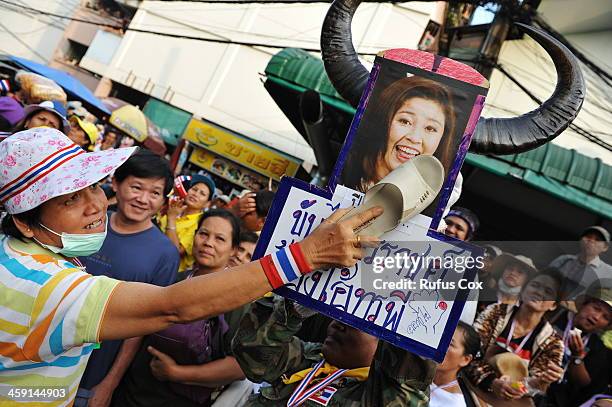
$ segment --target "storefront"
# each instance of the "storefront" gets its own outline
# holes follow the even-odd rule
[[[188,124],[183,136],[193,147],[188,162],[226,181],[236,190],[248,189],[254,191],[267,188],[270,183],[274,191],[282,175],[295,176],[302,163],[302,161],[256,141],[210,122],[193,118]]]

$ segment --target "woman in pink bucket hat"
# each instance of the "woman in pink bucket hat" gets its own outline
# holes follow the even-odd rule
[[[36,128],[14,134],[0,143],[0,200],[8,213],[2,223],[3,235],[0,241],[0,404],[6,397],[11,405],[26,404],[30,399],[14,389],[28,388],[44,390],[43,399],[58,407],[71,404],[89,356],[96,343],[106,340],[140,336],[162,330],[176,323],[185,323],[224,313],[256,299],[305,273],[328,266],[351,267],[363,256],[362,244],[374,243],[378,239],[355,235],[352,230],[383,213],[380,207],[341,222],[337,221],[346,211],[336,212],[302,241],[256,261],[223,272],[196,278],[167,287],[158,287],[140,283],[122,282],[102,276],[96,277],[88,275],[76,257],[94,254],[102,245],[106,232],[107,201],[97,182],[107,176],[129,158],[136,148],[118,149],[87,153],[56,129]]]

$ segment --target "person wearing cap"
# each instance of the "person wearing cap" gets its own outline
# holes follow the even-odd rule
[[[500,400],[512,400],[534,395],[536,391],[545,392],[548,386],[562,377],[563,371],[561,365],[563,354],[563,342],[545,317],[548,312],[556,309],[560,299],[562,278],[558,270],[552,269],[544,269],[531,277],[520,293],[519,305],[496,303],[489,306],[479,315],[474,325],[481,337],[483,358],[473,362],[466,368],[466,375],[472,383],[487,394]],[[517,361],[529,373],[526,382],[533,391],[528,394],[509,379],[507,375],[496,362],[502,353],[510,353],[512,359]]]
[[[199,174],[193,174],[190,179],[189,186],[185,197],[183,198],[176,196],[170,199],[167,214],[161,217],[159,221],[160,228],[170,239],[177,248],[181,256],[181,261],[178,271],[182,272],[193,267],[195,260],[192,253],[194,236],[203,213],[208,206],[213,196],[215,189],[215,183],[210,177]]]
[[[447,235],[463,241],[467,241],[472,240],[479,226],[479,221],[477,216],[470,210],[466,208],[456,206],[452,208],[444,219],[446,226],[444,233]]]
[[[565,278],[564,286],[563,288],[567,299],[571,300],[584,293],[586,287],[590,287],[595,284],[599,284],[604,287],[612,288],[612,266],[601,260],[600,255],[608,250],[610,243],[610,232],[601,226],[590,226],[583,231],[580,236],[580,250],[578,254],[574,255],[563,255],[558,257],[551,262],[550,266],[559,269]]]
[[[19,122],[13,132],[18,132],[24,130],[39,127],[50,127],[59,130],[67,135],[70,129],[70,125],[66,118],[66,110],[63,104],[58,101],[43,101],[43,102],[26,106],[24,110],[24,119]]]
[[[483,267],[478,270],[479,280],[484,282],[483,287],[494,289],[497,287],[497,282],[492,272],[492,266],[496,258],[503,253],[501,249],[494,245],[488,244],[483,246],[484,252]]]
[[[565,373],[561,381],[552,385],[547,392],[546,406],[554,407],[571,407],[579,405],[596,394],[606,393],[608,386],[612,381],[612,350],[606,347],[599,336],[604,330],[612,328],[612,289],[593,288],[577,300],[577,312],[563,309],[554,318],[554,326],[563,339],[565,346],[564,361]]]
[[[376,207],[361,215],[338,221],[347,211],[337,211],[303,240],[254,262],[219,273],[197,277],[165,288],[134,282],[121,282],[105,276],[90,276],[76,257],[96,253],[105,241],[107,200],[97,183],[125,162],[136,149],[130,148],[87,153],[58,131],[50,128],[35,128],[14,134],[0,144],[0,162],[4,163],[0,176],[0,200],[8,213],[2,221],[3,237],[0,242],[0,381],[4,387],[51,386],[60,390],[51,396],[56,407],[72,405],[83,370],[96,342],[140,336],[166,329],[174,324],[190,322],[220,314],[253,301],[295,277],[326,267],[351,267],[364,256],[363,246],[377,243],[378,239],[366,236],[357,237],[353,231],[380,215],[384,209]],[[12,405],[29,405],[28,400],[16,399],[3,391],[2,396]],[[291,259],[289,264],[277,262],[279,257]]]
[[[83,120],[76,116],[71,116],[69,120],[71,126],[67,136],[74,142],[85,150],[92,151],[99,136],[98,130],[95,124]]]
[[[496,290],[485,290],[481,296],[478,306],[481,311],[491,304],[498,303],[512,305],[518,304],[520,294],[524,286],[531,277],[536,273],[536,269],[532,259],[522,255],[515,255],[508,253],[501,253],[493,262],[491,266],[491,275],[497,281]]]
[[[226,208],[230,201],[230,200],[229,196],[222,194],[216,197],[212,202],[211,207],[214,208],[222,209]]]

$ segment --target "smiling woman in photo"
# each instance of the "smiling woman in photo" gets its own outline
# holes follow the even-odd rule
[[[414,76],[394,81],[376,97],[369,101],[356,138],[349,154],[347,170],[343,174],[343,185],[364,192],[391,172],[410,159],[419,155],[434,155],[441,161],[447,175],[454,159],[454,136],[456,125],[456,117],[452,95],[447,87],[432,80]]]

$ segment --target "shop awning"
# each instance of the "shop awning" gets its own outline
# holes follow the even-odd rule
[[[603,163],[600,159],[587,157],[573,150],[566,149],[551,143],[525,153],[506,156],[485,156],[469,153],[465,162],[501,176],[517,179],[530,186],[577,206],[598,214],[612,220],[612,167]]]
[[[26,70],[42,75],[54,81],[65,90],[69,97],[69,99],[74,98],[81,100],[107,115],[111,114],[101,101],[84,85],[78,80],[66,72],[49,67],[27,59],[14,56],[8,58]]]
[[[508,177],[519,180],[529,186],[545,192],[558,198],[612,220],[612,167],[603,163],[600,159],[588,157],[575,151],[564,148],[548,142],[546,145],[525,153],[505,156],[485,156],[468,153],[466,160],[467,163],[503,177]],[[301,123],[297,119],[296,103],[290,104],[295,98],[294,94],[310,89],[319,92],[324,105],[333,108],[334,112],[352,117],[355,111],[334,89],[325,72],[322,60],[302,50],[289,48],[281,51],[272,57],[266,68],[267,81],[266,86],[274,99],[299,132],[303,134]],[[284,97],[278,89],[282,87],[289,96]],[[349,131],[347,127],[336,131],[345,133]],[[350,120],[343,120],[338,123],[350,123]]]

